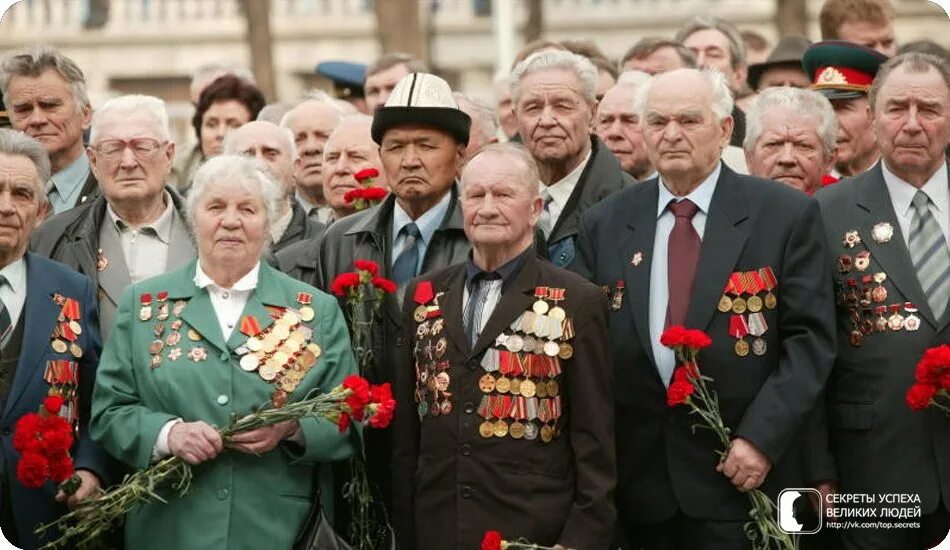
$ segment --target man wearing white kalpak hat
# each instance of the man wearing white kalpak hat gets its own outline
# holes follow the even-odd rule
[[[374,113],[371,138],[379,145],[383,169],[392,192],[380,205],[336,221],[331,225],[321,243],[317,261],[314,285],[325,290],[339,273],[353,271],[355,259],[371,260],[379,264],[382,276],[395,280],[401,286],[397,296],[386,295],[382,307],[382,322],[374,327],[373,337],[375,364],[372,372],[364,373],[373,383],[390,382],[395,359],[406,354],[407,343],[401,321],[400,298],[406,281],[425,272],[465,261],[471,248],[464,232],[456,180],[468,141],[470,117],[459,109],[449,86],[443,79],[429,73],[412,73],[401,79],[385,104]],[[391,430],[373,430],[366,433],[366,452],[371,480],[379,486],[387,506],[390,501]]]

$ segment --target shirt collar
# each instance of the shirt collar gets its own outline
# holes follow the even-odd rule
[[[583,161],[573,170],[562,179],[550,185],[546,186],[539,182],[542,194],[546,193],[559,208],[563,210],[579,180],[591,157],[592,150],[589,150]]]
[[[258,261],[251,270],[237,281],[229,290],[236,291],[249,291],[253,290],[257,287],[260,265]],[[196,264],[196,272],[193,281],[198,288],[203,288],[211,286],[213,288],[223,288],[212,280],[202,269],[200,259]]]
[[[516,277],[529,254],[534,252],[534,245],[533,243],[514,258],[492,272],[499,275],[502,281],[502,286],[505,287]],[[483,270],[473,263],[473,252],[470,252],[465,268],[466,272],[466,286],[471,290],[475,278],[480,275],[489,275],[490,273]]]
[[[86,154],[82,153],[69,165],[62,170],[52,175],[50,181],[53,187],[55,187],[59,195],[64,198],[71,196],[76,190],[82,187],[89,174],[89,163]]]
[[[165,208],[161,215],[153,222],[138,227],[139,230],[147,228],[153,230],[158,238],[165,244],[169,244],[171,239],[172,221],[174,213],[174,204],[170,195],[166,189],[163,195],[163,200],[165,204]],[[120,218],[111,205],[107,203],[107,212],[115,228],[119,234],[132,227]]]
[[[309,215],[310,211],[320,206],[311,202],[298,192],[300,191],[295,191],[295,198],[300,204],[306,214]]]
[[[887,168],[887,162],[881,162],[882,173],[896,213],[901,217],[905,217],[912,206],[912,201],[918,189],[911,184],[903,180]],[[940,167],[920,189],[929,197],[940,214],[945,215],[950,211],[950,187],[948,187],[948,168],[945,160]]]
[[[434,233],[441,224],[449,208],[452,193],[450,189],[437,204],[421,215],[418,219],[414,220],[403,210],[398,201],[395,201],[393,215],[393,239],[397,238],[402,228],[410,223],[415,223],[420,232],[422,241],[427,245],[430,241]]]
[[[26,279],[26,266],[24,258],[21,256],[19,259],[0,269],[0,273],[6,280],[15,295],[21,292],[25,289]]]
[[[688,195],[681,198],[677,197],[670,192],[663,181],[662,175],[658,180],[659,192],[657,208],[657,218],[663,215],[671,201],[688,199],[698,206],[703,213],[708,215],[710,205],[721,171],[722,163],[720,160],[710,175]]]

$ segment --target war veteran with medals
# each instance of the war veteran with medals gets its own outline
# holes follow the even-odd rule
[[[125,541],[128,548],[157,549],[290,548],[315,499],[314,479],[317,464],[347,458],[353,450],[349,438],[328,420],[309,419],[286,422],[239,434],[226,447],[215,428],[227,425],[233,415],[242,416],[265,404],[298,400],[317,387],[327,391],[356,370],[344,319],[334,298],[282,274],[260,261],[279,200],[279,189],[261,165],[246,157],[222,156],[209,161],[197,172],[188,200],[188,216],[200,250],[198,260],[181,269],[129,286],[121,301],[116,327],[104,352],[95,392],[91,433],[112,454],[137,470],[172,454],[196,466],[189,494],[165,503],[152,501],[126,517]]]
[[[539,258],[533,247],[533,230],[541,211],[536,164],[524,149],[510,144],[494,144],[477,153],[462,172],[464,231],[474,246],[469,261],[423,275],[408,286],[404,302],[404,315],[410,349],[395,376],[398,407],[394,437],[394,510],[408,512],[395,517],[397,532],[405,548],[445,549],[476,548],[486,530],[497,530],[510,539],[521,537],[541,545],[583,549],[607,549],[613,536],[615,472],[613,446],[611,370],[606,329],[607,304],[602,291],[588,282]]]

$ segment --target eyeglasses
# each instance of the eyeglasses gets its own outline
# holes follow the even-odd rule
[[[121,156],[126,148],[130,148],[134,156],[140,159],[149,157],[162,147],[165,143],[151,138],[134,138],[130,140],[125,140],[115,139],[102,141],[93,147],[94,150],[108,160],[113,160]]]

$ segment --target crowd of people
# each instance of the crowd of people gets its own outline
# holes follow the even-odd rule
[[[0,130],[0,523],[5,538],[22,548],[37,548],[50,539],[33,531],[135,472],[173,455],[196,467],[189,493],[138,507],[106,544],[137,549],[291,548],[315,504],[332,520],[346,480],[339,465],[355,453],[365,457],[368,478],[393,532],[386,549],[473,549],[488,531],[562,550],[748,549],[749,492],[817,491],[796,518],[825,528],[800,540],[801,548],[918,550],[940,542],[950,530],[950,416],[934,407],[913,411],[905,399],[924,351],[950,343],[950,120],[950,54],[933,42],[899,43],[888,0],[825,0],[820,12],[821,42],[787,35],[774,46],[720,18],[697,16],[672,36],[643,38],[613,61],[588,39],[528,43],[495,84],[492,104],[455,89],[417,58],[386,52],[340,94],[313,91],[295,102],[268,102],[249,71],[221,64],[203,67],[192,78],[194,146],[176,145],[163,99],[129,94],[92,106],[81,67],[51,46],[33,46],[4,56],[0,84],[10,128]],[[217,429],[269,402],[278,406],[330,388],[357,371],[373,383],[390,383],[398,406],[389,429],[343,433],[329,419],[288,421],[222,439]],[[60,411],[74,429],[73,461],[82,484],[69,495],[50,482],[31,490],[19,482],[14,427],[52,395],[72,403]],[[687,408],[670,402],[678,360],[660,337],[676,325],[704,331],[712,340],[697,358],[718,400],[731,440],[725,449]],[[378,321],[370,328],[373,363],[361,373],[350,342],[348,320],[330,286],[360,260],[375,262],[398,289],[382,296]],[[367,174],[387,193],[376,204],[352,200]],[[836,524],[832,518],[885,518],[897,503],[910,504],[891,524]]]

